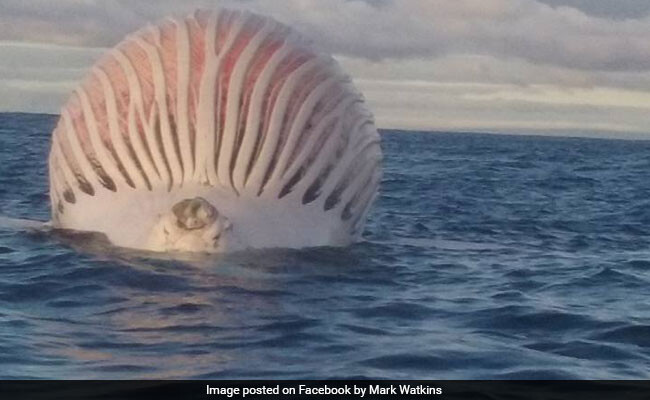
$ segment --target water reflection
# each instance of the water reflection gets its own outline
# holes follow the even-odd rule
[[[352,281],[359,290],[368,281],[371,289],[379,281],[390,282],[370,255],[377,254],[372,244],[364,244],[345,249],[337,248],[255,250],[226,255],[149,253],[112,247],[102,235],[56,232],[53,239],[72,248],[82,256],[70,272],[60,275],[71,292],[88,285],[94,285],[94,289],[81,293],[79,298],[60,307],[65,317],[45,320],[56,342],[46,348],[51,354],[74,361],[88,378],[122,376],[127,373],[146,378],[219,377],[247,370],[259,372],[267,362],[277,364],[278,356],[298,365],[310,354],[300,346],[330,346],[328,335],[342,315],[334,309],[322,306],[329,302],[335,307],[338,300],[361,295],[348,290]],[[376,269],[373,277],[367,275],[370,269]]]

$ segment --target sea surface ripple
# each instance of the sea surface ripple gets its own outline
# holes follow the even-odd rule
[[[650,378],[650,142],[471,134],[382,131],[385,171],[381,194],[371,214],[364,242],[349,248],[253,251],[218,257],[197,256],[174,260],[112,248],[94,237],[36,232],[0,224],[0,378],[246,378],[277,379],[382,378],[476,379]],[[55,115],[0,114],[0,216],[44,220],[49,219],[46,159]]]

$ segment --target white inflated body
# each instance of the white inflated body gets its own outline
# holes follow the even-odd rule
[[[217,209],[223,235],[217,235],[213,244],[173,248],[177,250],[218,252],[249,247],[298,247],[349,244],[360,237],[370,205],[376,195],[381,175],[381,148],[372,116],[347,76],[332,58],[318,53],[287,27],[268,18],[245,12],[225,10],[217,12],[199,11],[185,18],[171,18],[130,35],[105,55],[92,69],[62,109],[60,120],[53,134],[49,163],[53,226],[61,228],[104,233],[114,245],[160,252],[172,249],[158,239],[161,222],[175,205],[186,199],[201,198]]]

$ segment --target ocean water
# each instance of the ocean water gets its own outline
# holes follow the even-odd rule
[[[109,247],[93,237],[34,232],[0,223],[0,378],[325,378],[517,379],[522,378],[650,378],[650,142],[470,134],[383,131],[382,136],[385,159],[382,192],[371,213],[364,242],[348,248],[253,251],[218,257],[199,256],[180,260],[157,258]],[[54,115],[0,114],[0,216],[44,220],[49,218],[46,160]]]

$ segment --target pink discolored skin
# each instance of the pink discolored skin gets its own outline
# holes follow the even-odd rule
[[[170,197],[205,195],[203,188],[214,188],[214,202],[262,201],[286,218],[288,203],[294,202],[296,207],[309,206],[313,213],[335,214],[350,236],[358,235],[379,182],[381,154],[378,135],[361,96],[331,57],[321,55],[288,28],[272,19],[240,11],[222,10],[218,12],[199,11],[185,18],[168,19],[130,35],[102,58],[92,69],[62,109],[60,120],[53,134],[50,169],[53,222],[64,228],[107,231],[113,228],[98,221],[101,207],[93,205],[93,197],[124,197],[130,194],[168,192]]]

